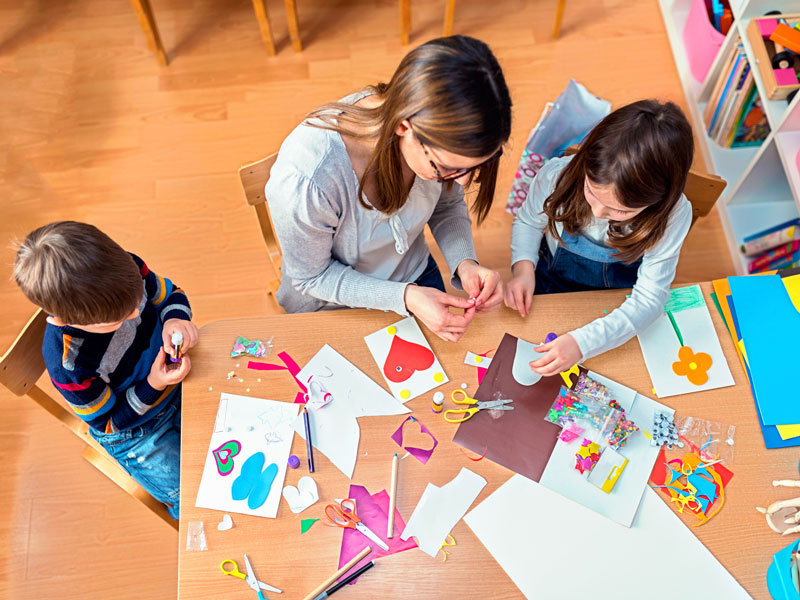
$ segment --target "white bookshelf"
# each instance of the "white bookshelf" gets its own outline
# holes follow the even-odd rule
[[[728,47],[740,38],[751,66],[755,66],[755,59],[745,31],[751,19],[772,10],[780,10],[787,14],[800,12],[798,0],[729,0],[735,20],[704,81],[698,83],[691,74],[683,40],[683,30],[693,0],[659,0],[662,14],[699,148],[708,170],[727,180],[727,186],[717,204],[729,250],[738,274],[746,273],[746,261],[739,249],[743,237],[796,217],[800,214],[800,167],[797,156],[800,151],[800,93],[789,105],[785,100],[771,101],[767,99],[758,69],[753,68],[755,82],[772,131],[760,147],[726,148],[718,146],[708,137],[702,116],[718,76],[724,67],[722,60]]]

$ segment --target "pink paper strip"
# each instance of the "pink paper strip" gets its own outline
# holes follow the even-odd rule
[[[438,442],[431,432],[417,419],[410,415],[402,422],[400,426],[390,437],[401,447],[407,451],[424,465],[429,460],[434,450],[438,444]],[[403,446],[403,426],[410,420],[419,424],[421,433],[426,434],[433,440],[433,446],[429,449],[424,449],[407,446]]]
[[[301,391],[297,393],[294,402],[302,404],[306,402],[305,394],[307,393],[307,387],[296,377],[301,369],[290,355],[284,351],[277,355],[281,360],[285,366],[268,363],[252,361],[248,362],[248,369],[269,371],[280,370],[288,370],[294,379]]]
[[[343,529],[343,533],[339,564],[340,568],[355,556],[365,547],[369,545],[373,547],[372,552],[362,559],[350,572],[356,570],[371,560],[376,558],[418,547],[412,536],[407,542],[399,539],[406,525],[398,509],[395,510],[394,520],[394,537],[387,540],[385,536],[387,530],[389,503],[388,493],[384,490],[374,495],[370,495],[367,489],[362,486],[350,485],[348,497],[355,501],[357,515],[365,525],[375,533],[389,546],[389,550],[385,551],[378,547],[365,536],[356,530],[352,529]],[[355,583],[357,579],[350,583]]]

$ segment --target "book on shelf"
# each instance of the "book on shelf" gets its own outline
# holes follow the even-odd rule
[[[719,70],[719,74],[710,94],[704,115],[707,133],[710,139],[721,147],[737,147],[759,145],[769,133],[769,125],[756,86],[753,72],[740,39],[737,39],[723,58]]]

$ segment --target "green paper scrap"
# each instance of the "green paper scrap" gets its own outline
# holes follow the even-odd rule
[[[670,290],[670,297],[665,306],[665,312],[678,312],[684,310],[703,307],[705,304],[702,293],[699,285],[684,287]]]
[[[728,325],[723,312],[716,293],[712,292],[709,294],[715,306],[727,329],[729,330]]]
[[[308,531],[313,524],[315,522],[319,520],[319,518],[315,518],[311,519],[302,519],[301,522],[301,534],[302,534]]]
[[[682,347],[685,346],[681,333],[678,327],[674,317],[671,311],[666,311],[667,316],[668,316],[674,330]]]

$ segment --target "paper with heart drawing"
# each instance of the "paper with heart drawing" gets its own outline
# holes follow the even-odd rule
[[[349,478],[352,478],[357,456],[360,433],[357,417],[405,414],[411,411],[330,346],[326,344],[303,368],[296,376],[302,381],[307,381],[312,377],[323,385],[332,398],[326,405],[315,411],[309,411],[309,422],[313,447],[322,453]],[[305,440],[304,418],[299,414],[294,423],[294,430]]]
[[[298,482],[297,487],[289,485],[284,488],[283,492],[283,496],[289,505],[291,511],[296,514],[301,512],[315,503],[319,500],[319,496],[316,483],[311,476],[303,476]]]
[[[409,317],[365,337],[365,341],[373,357],[377,363],[394,397],[405,402],[431,390],[447,382],[448,378],[414,318]]]
[[[211,436],[195,506],[229,512],[276,518],[294,432],[292,425],[298,415],[299,405],[290,403],[223,393]],[[241,480],[242,468],[247,459],[259,453],[264,454],[264,461],[257,461],[261,468]],[[259,482],[273,476],[266,500],[254,509],[248,507],[256,495],[261,494],[264,486],[259,486]],[[238,479],[237,494],[246,496],[240,500],[233,500],[232,489]]]

